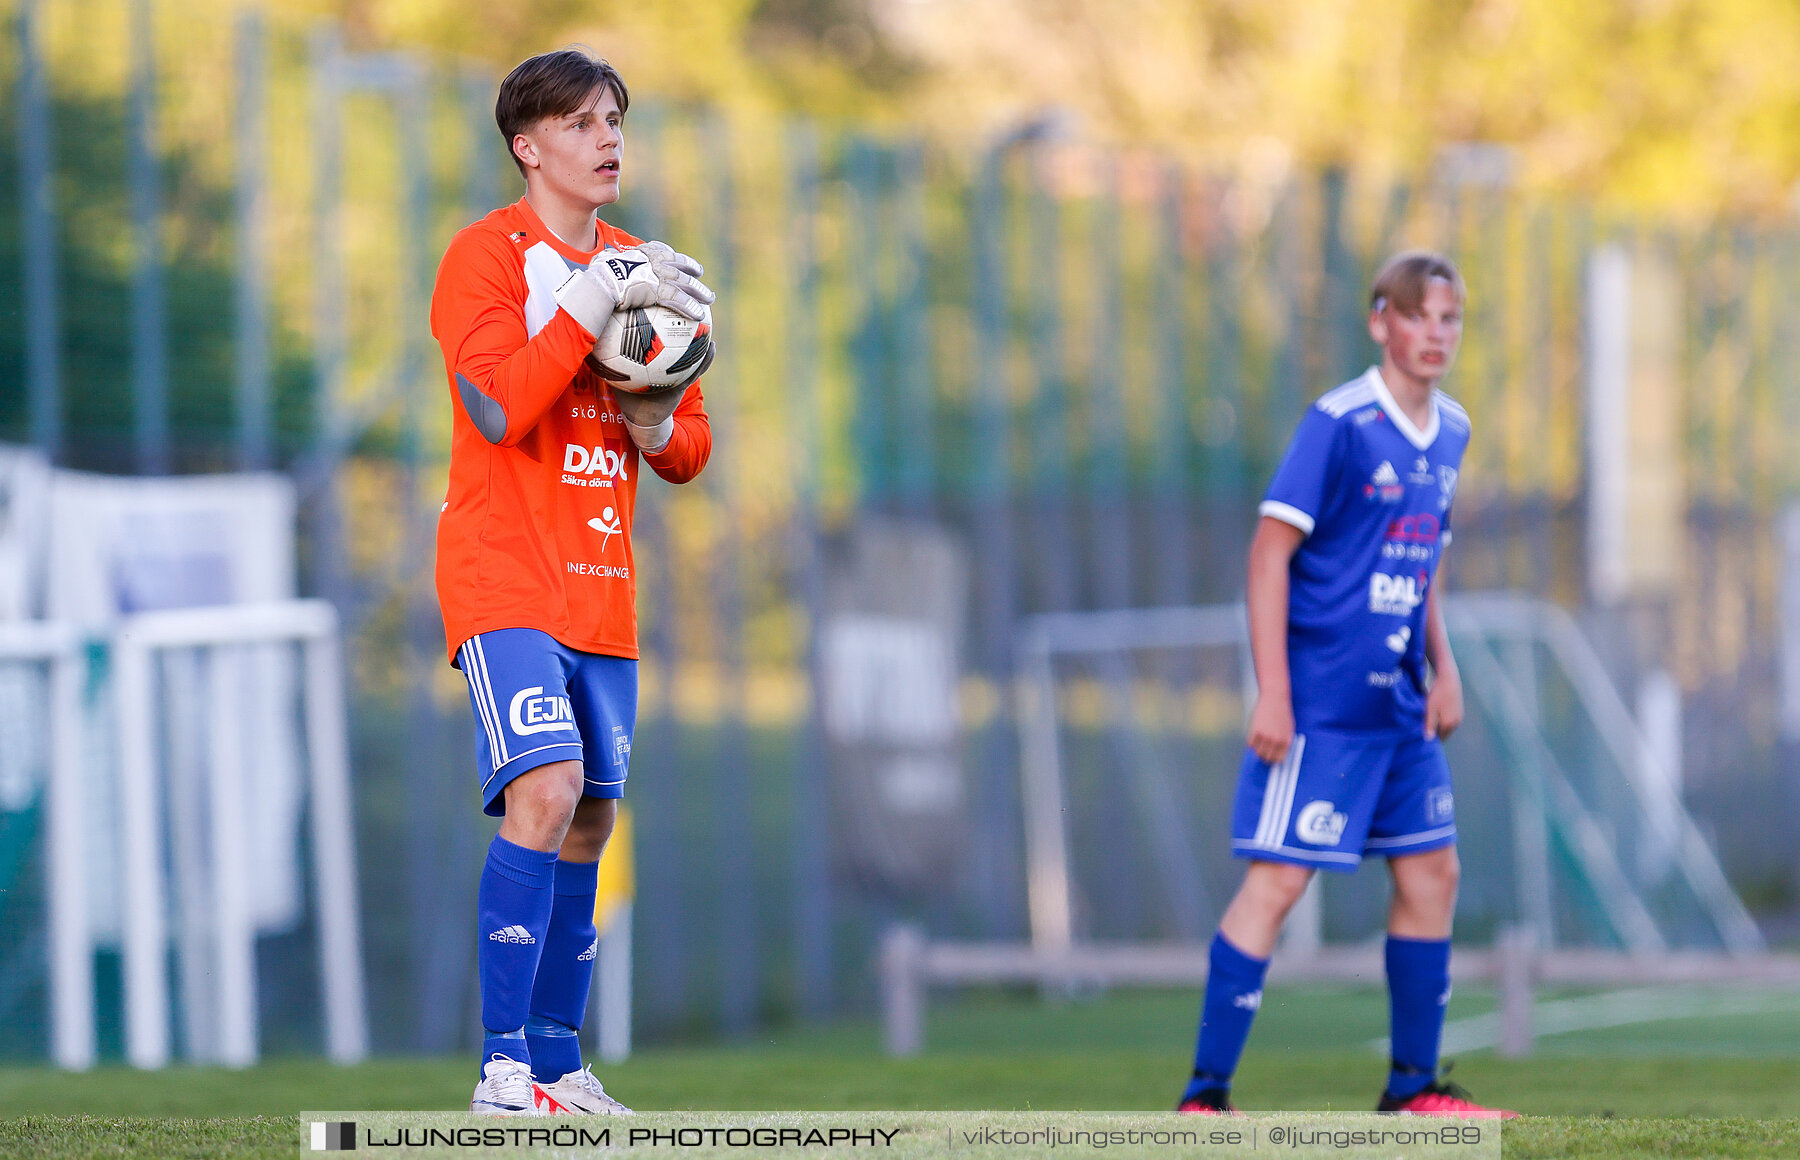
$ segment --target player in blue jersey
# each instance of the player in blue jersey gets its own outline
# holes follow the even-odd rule
[[[1434,253],[1410,252],[1391,259],[1374,281],[1368,324],[1381,364],[1321,397],[1304,415],[1268,490],[1250,552],[1247,598],[1251,645],[1258,684],[1233,816],[1233,849],[1250,866],[1213,939],[1194,1068],[1179,1108],[1186,1113],[1230,1112],[1230,1083],[1260,1002],[1264,974],[1284,920],[1318,869],[1352,871],[1367,852],[1387,857],[1393,883],[1385,953],[1391,1004],[1391,1071],[1377,1110],[1455,1116],[1512,1116],[1477,1104],[1437,1077],[1438,1049],[1449,992],[1450,933],[1459,875],[1451,778],[1441,745],[1464,716],[1460,678],[1446,635],[1436,579],[1470,427],[1466,411],[1436,388],[1452,364],[1461,336],[1465,287],[1452,262]]]

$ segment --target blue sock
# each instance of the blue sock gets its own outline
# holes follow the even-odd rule
[[[496,836],[490,845],[478,890],[478,967],[484,1035],[482,1066],[496,1053],[530,1064],[529,1046],[522,1033],[528,1016],[529,1001],[552,909],[553,866],[558,854],[527,849]]]
[[[1204,1090],[1214,1088],[1228,1089],[1262,998],[1262,986],[1269,960],[1250,957],[1234,946],[1221,933],[1215,935],[1210,948],[1210,964],[1198,1035],[1193,1075],[1182,1097],[1184,1101]]]
[[[535,1078],[541,1083],[552,1083],[582,1067],[578,1033],[585,1014],[597,951],[597,934],[594,917],[598,862],[576,863],[558,860],[554,871],[554,902],[530,1000],[529,1017],[525,1026]]]
[[[1386,1094],[1403,1099],[1416,1094],[1435,1081],[1441,1036],[1450,992],[1450,940],[1420,940],[1389,935],[1386,941],[1385,959],[1391,1011],[1390,1052],[1392,1064]]]

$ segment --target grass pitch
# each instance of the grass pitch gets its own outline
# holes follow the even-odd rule
[[[1141,993],[1048,1005],[1027,994],[986,994],[938,1004],[930,1021],[927,1054],[907,1061],[884,1058],[870,1023],[773,1034],[727,1047],[645,1051],[621,1066],[600,1069],[609,1088],[634,1107],[672,1110],[1167,1109],[1176,1097],[1188,1067],[1196,996]],[[1459,1056],[1454,1076],[1486,1103],[1517,1108],[1529,1116],[1505,1132],[1507,1157],[1798,1157],[1800,1145],[1800,1001],[1790,1017],[1777,1008],[1752,1019],[1726,1014],[1591,1029],[1545,1038],[1537,1058],[1513,1062],[1479,1050]],[[74,1077],[39,1068],[0,1069],[0,1157],[293,1157],[296,1115],[308,1109],[451,1109],[465,1107],[475,1074],[472,1059],[386,1059],[343,1070],[308,1060],[278,1060],[246,1071],[182,1068],[147,1074],[111,1067]],[[1246,1109],[1365,1110],[1373,1106],[1386,1071],[1373,1042],[1385,1029],[1384,1002],[1377,991],[1314,990],[1270,992],[1237,1081],[1236,1098]],[[1492,1000],[1459,992],[1451,1018],[1480,1018]]]

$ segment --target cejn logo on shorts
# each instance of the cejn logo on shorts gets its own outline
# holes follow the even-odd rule
[[[1300,840],[1312,845],[1335,846],[1340,840],[1347,823],[1347,816],[1342,812],[1336,810],[1333,802],[1319,800],[1310,803],[1301,810],[1295,824],[1295,833]]]
[[[572,728],[574,720],[571,703],[568,697],[556,695],[545,696],[542,685],[522,689],[512,697],[509,712],[511,730],[516,734],[525,735]]]

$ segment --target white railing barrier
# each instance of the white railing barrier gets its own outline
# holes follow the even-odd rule
[[[1210,954],[1204,944],[1084,943],[1053,951],[1016,943],[930,942],[915,925],[890,926],[881,943],[879,965],[885,1052],[893,1057],[915,1056],[925,1049],[925,1020],[930,986],[1033,984],[1050,991],[1097,986],[1204,987]],[[1458,982],[1491,982],[1499,985],[1502,1053],[1527,1056],[1531,1050],[1536,987],[1719,985],[1776,989],[1800,988],[1800,955],[1674,951],[1647,957],[1614,951],[1538,950],[1527,927],[1504,929],[1493,950],[1455,948],[1451,976]],[[1327,948],[1309,956],[1275,956],[1269,967],[1269,983],[1326,982],[1381,986],[1385,975],[1380,940],[1342,948]]]
[[[49,768],[44,790],[46,899],[51,1019],[51,1060],[60,1068],[83,1071],[93,1065],[96,1057],[93,962],[84,849],[88,826],[81,790],[81,692],[87,672],[82,639],[67,625],[41,622],[0,623],[0,660],[47,664],[49,671]]]
[[[113,685],[119,740],[126,1056],[135,1067],[166,1066],[171,1054],[163,829],[156,755],[154,655],[160,650],[296,643],[302,651],[304,731],[309,770],[311,833],[327,1055],[338,1063],[365,1059],[368,1042],[337,613],[327,602],[312,600],[145,613],[122,620],[112,642]],[[250,911],[246,802],[229,756],[238,752],[236,700],[230,679],[215,679],[207,742],[214,759],[206,763],[212,800],[210,834],[215,852],[213,974],[220,1062],[242,1066],[257,1058],[254,929]]]

